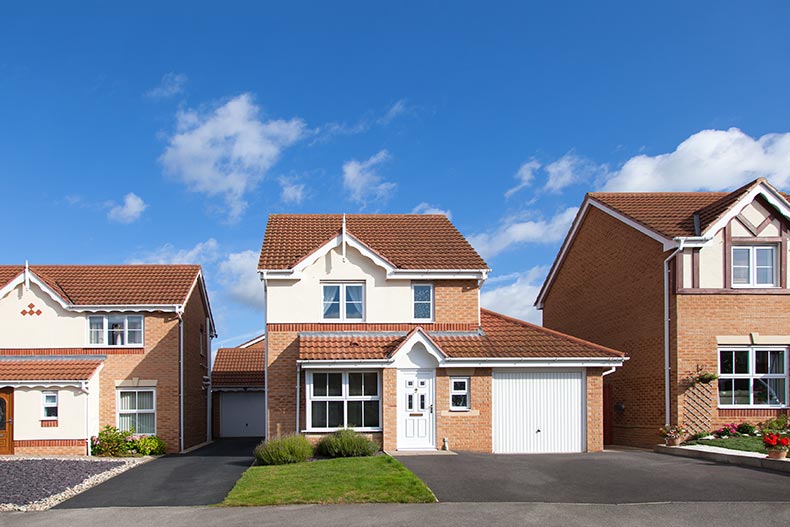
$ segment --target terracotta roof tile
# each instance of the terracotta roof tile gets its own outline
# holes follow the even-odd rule
[[[42,360],[0,360],[0,381],[54,381],[73,380],[80,381],[90,379],[102,362],[101,360],[40,359]]]
[[[216,387],[264,387],[264,347],[249,347],[247,348],[222,348],[218,350],[212,370],[212,385]]]
[[[444,215],[422,215],[414,214],[372,215],[350,214],[346,216],[347,232],[399,269],[487,269],[488,266],[464,237]],[[340,234],[342,227],[342,215],[336,214],[320,215],[296,215],[274,214],[269,216],[259,261],[259,269],[288,269],[332,239]]]
[[[201,269],[199,265],[110,265],[104,266],[82,265],[30,265],[30,270],[67,301],[76,305],[132,305],[155,304],[180,304],[184,303]],[[24,271],[24,266],[0,266],[0,288]]]
[[[429,335],[447,356],[454,358],[486,359],[497,358],[604,358],[624,356],[621,352],[487,310],[481,309],[482,334],[476,335],[461,333],[454,335],[443,332]],[[380,360],[388,358],[406,336],[328,336],[308,335],[299,337],[299,359],[304,360]]]
[[[726,212],[756,185],[767,182],[763,178],[759,178],[731,192],[598,192],[588,193],[589,197],[621,213],[640,224],[668,238],[692,236],[698,235],[695,228],[694,216],[696,212],[699,218],[700,233],[704,231]],[[786,194],[780,193],[786,200]]]

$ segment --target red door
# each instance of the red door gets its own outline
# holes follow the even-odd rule
[[[604,445],[608,445],[613,443],[612,424],[613,411],[612,392],[612,384],[605,384],[603,390],[603,405],[604,409],[603,414]]]
[[[2,388],[0,391],[0,455],[14,454],[13,435],[13,388]]]

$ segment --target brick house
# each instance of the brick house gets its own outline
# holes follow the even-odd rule
[[[24,266],[0,266],[0,454],[86,454],[88,442],[105,424],[159,436],[168,444],[168,452],[179,452],[208,441],[208,396],[204,384],[208,371],[211,338],[216,334],[200,265]]]
[[[577,452],[602,450],[602,377],[623,364],[623,353],[479,308],[479,291],[489,272],[488,266],[444,215],[270,215],[259,260],[259,272],[266,291],[265,384],[267,436],[300,433],[313,440],[344,426],[368,434],[388,450],[428,450],[442,448],[486,452]]]
[[[665,423],[682,423],[691,433],[714,430],[729,422],[758,422],[788,412],[788,347],[790,343],[790,293],[788,289],[788,234],[790,207],[786,197],[762,178],[732,192],[650,193],[588,193],[537,299],[536,306],[543,311],[544,326],[627,352],[630,359],[625,367],[605,379],[607,440],[620,444],[647,446],[658,442],[657,429]],[[719,381],[707,384],[694,381],[695,374],[702,371],[718,374]]]

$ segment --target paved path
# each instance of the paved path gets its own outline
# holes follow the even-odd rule
[[[586,454],[542,455],[500,455],[460,453],[456,456],[430,455],[397,457],[400,461],[421,478],[433,491],[440,502],[521,502],[618,504],[656,502],[790,502],[790,475],[730,465],[722,465],[703,460],[681,458],[639,450],[629,450]]]
[[[211,505],[222,501],[241,475],[253,463],[252,451],[258,439],[224,439],[185,455],[170,455],[141,465],[58,505],[57,509],[68,509],[98,507],[133,507]]]
[[[173,507],[161,508],[53,510],[34,513],[0,513],[0,523],[5,527],[30,527],[114,525],[127,525],[179,527],[213,526],[232,527],[248,526],[253,527],[314,527],[387,526],[430,525],[434,527],[457,527],[467,525],[506,526],[534,525],[544,527],[579,525],[595,527],[626,527],[647,526],[698,527],[702,525],[736,525],[740,527],[784,526],[790,524],[790,504],[784,503],[684,503],[616,505],[584,504],[447,503],[414,505],[388,504],[331,506],[301,506],[254,508],[207,508]]]

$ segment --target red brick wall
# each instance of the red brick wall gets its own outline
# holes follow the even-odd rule
[[[544,326],[626,352],[630,359],[617,372],[606,377],[606,382],[612,384],[612,403],[624,402],[625,412],[613,412],[613,439],[616,444],[647,446],[657,443],[657,428],[664,424],[663,284],[662,273],[664,255],[660,244],[591,206],[546,298],[543,313]]]
[[[434,284],[435,306],[435,323],[460,323],[477,325],[479,321],[479,289],[476,280],[436,280]]]
[[[698,365],[705,370],[718,373],[717,335],[746,336],[753,332],[764,335],[790,335],[790,297],[783,295],[745,295],[711,294],[701,295],[677,295],[678,317],[677,341],[680,354],[676,370],[680,385],[673,392],[673,404],[677,404],[680,421],[683,422],[685,411],[685,392],[689,385],[686,381],[695,372]],[[739,423],[745,421],[755,424],[786,412],[786,410],[742,409],[718,410],[718,394],[717,383],[712,383],[714,394],[712,428],[719,428],[729,422]]]
[[[490,368],[475,368],[472,372],[438,368],[436,372],[436,448],[442,448],[444,438],[448,438],[449,450],[457,451],[492,452],[492,381]],[[470,377],[470,411],[450,411],[450,377]]]
[[[268,437],[275,437],[296,433],[296,361],[298,357],[298,338],[296,332],[274,332],[270,330],[268,334],[268,357],[269,361],[268,384],[269,398]]]
[[[201,290],[197,288],[186,305],[183,316],[184,330],[184,420],[184,449],[207,442],[207,399],[208,393],[203,384],[203,377],[209,375],[208,367],[210,360],[206,353],[207,340],[210,332],[206,326],[207,313],[205,308]],[[201,330],[203,334],[202,349],[201,346]]]

